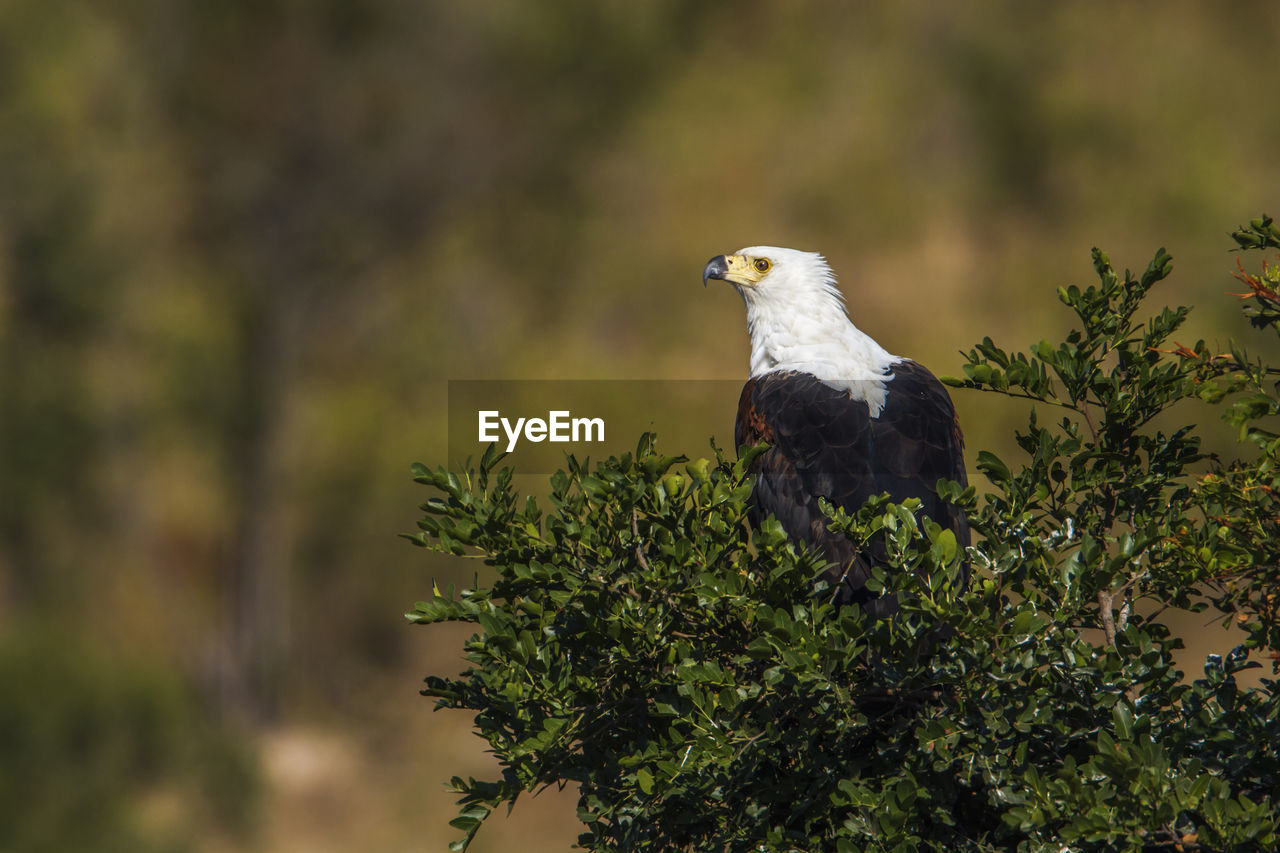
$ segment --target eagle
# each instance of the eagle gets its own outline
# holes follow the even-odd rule
[[[869,498],[885,493],[895,502],[918,498],[922,513],[953,532],[961,549],[970,543],[965,514],[939,497],[938,482],[942,478],[967,485],[962,435],[951,399],[940,381],[922,365],[889,352],[851,322],[831,268],[821,254],[759,245],[712,258],[703,269],[703,284],[713,279],[731,282],[745,302],[751,347],[750,374],[739,399],[735,430],[736,446],[770,445],[752,464],[752,524],[774,515],[789,537],[817,549],[830,564],[824,575],[838,603],[856,603],[875,618],[889,617],[897,611],[897,600],[865,588],[874,565],[887,562],[882,549],[860,549],[842,535],[829,531],[819,497],[852,514]]]

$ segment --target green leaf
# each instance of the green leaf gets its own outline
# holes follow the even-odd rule
[[[1113,708],[1113,718],[1116,737],[1124,741],[1129,741],[1132,737],[1132,731],[1133,715],[1127,703],[1123,702],[1118,702]]]
[[[977,454],[977,467],[996,485],[1007,484],[1011,479],[1011,472],[1005,463],[993,453],[983,450]]]

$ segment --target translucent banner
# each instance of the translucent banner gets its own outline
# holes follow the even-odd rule
[[[549,474],[563,467],[566,454],[593,460],[632,451],[643,432],[657,432],[659,448],[666,453],[684,453],[693,458],[711,455],[710,438],[732,454],[734,418],[743,380],[451,380],[448,384],[448,463],[455,467],[469,458],[475,463],[492,442],[510,454],[504,462],[521,474]]]

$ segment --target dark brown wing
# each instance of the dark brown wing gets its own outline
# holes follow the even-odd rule
[[[768,373],[748,381],[740,398],[735,438],[739,446],[767,441],[773,446],[754,463],[753,513],[757,520],[774,514],[791,537],[817,546],[834,565],[830,577],[848,590],[842,599],[863,602],[876,616],[892,613],[897,604],[862,591],[871,565],[884,559],[873,553],[859,554],[845,538],[829,533],[817,499],[822,496],[849,512],[855,511],[870,497],[887,492],[894,501],[920,498],[923,512],[954,533],[962,547],[969,543],[967,521],[937,495],[937,482],[941,477],[966,484],[962,438],[951,402],[944,387],[923,367],[909,360],[895,364],[886,380],[886,402],[876,418],[865,401],[851,399],[846,391],[828,386],[809,374],[794,372]]]

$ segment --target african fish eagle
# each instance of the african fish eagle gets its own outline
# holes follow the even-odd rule
[[[943,386],[927,369],[913,361],[889,353],[850,321],[832,270],[821,254],[759,245],[712,258],[704,267],[703,282],[713,279],[731,282],[745,301],[751,346],[750,377],[740,395],[734,438],[738,447],[766,442],[771,447],[753,462],[752,523],[773,514],[791,538],[817,548],[831,565],[824,575],[840,602],[859,602],[872,616],[885,617],[897,611],[897,601],[890,596],[878,597],[864,587],[874,564],[884,562],[884,554],[861,552],[845,537],[829,532],[818,502],[820,496],[851,513],[869,498],[887,492],[893,501],[920,498],[923,513],[954,533],[962,549],[970,542],[965,515],[939,497],[937,483],[942,477],[966,485],[962,436],[951,400]]]

